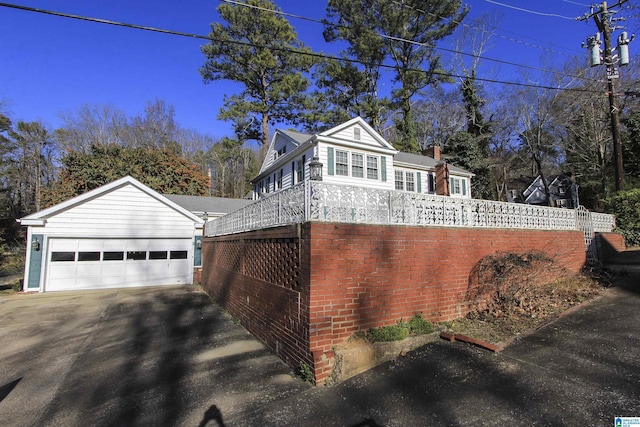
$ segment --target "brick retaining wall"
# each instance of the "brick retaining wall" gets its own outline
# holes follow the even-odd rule
[[[468,303],[466,295],[474,279],[474,268],[484,256],[506,251],[523,253],[533,250],[543,252],[569,273],[579,272],[586,260],[583,234],[579,231],[555,231],[341,224],[314,222],[304,224],[205,239],[203,247],[203,287],[250,331],[264,342],[292,367],[305,363],[311,367],[319,384],[331,374],[334,348],[356,332],[396,323],[401,319],[408,320],[418,312],[431,321],[449,320],[466,314]]]

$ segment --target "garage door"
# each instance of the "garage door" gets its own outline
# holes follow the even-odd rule
[[[52,238],[48,242],[45,291],[91,289],[179,284],[191,283],[193,275],[192,244],[191,239],[74,239]]]

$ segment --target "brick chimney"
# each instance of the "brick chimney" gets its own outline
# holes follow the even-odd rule
[[[440,147],[436,145],[434,145],[422,151],[422,155],[431,157],[438,161],[441,160],[441,156]]]
[[[449,172],[448,165],[444,162],[439,162],[436,166],[435,170],[436,178],[436,194],[439,195],[450,196],[450,187]]]

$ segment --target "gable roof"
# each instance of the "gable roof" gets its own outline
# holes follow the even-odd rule
[[[442,162],[437,160],[432,157],[417,154],[402,152],[398,152],[393,159],[394,163],[403,163],[409,165],[414,165],[420,167],[435,168],[437,164]],[[474,176],[475,174],[453,165],[449,164],[449,171],[459,174],[471,176]]]
[[[397,150],[377,132],[361,117],[358,116],[346,122],[318,134],[318,137],[331,138],[336,138],[337,134],[347,129],[355,126],[359,126],[375,140],[378,144],[387,149],[397,152]]]
[[[178,195],[164,194],[163,196],[193,213],[197,212],[227,214],[253,203],[253,200],[226,198],[203,196]]]
[[[176,211],[192,220],[196,223],[201,226],[204,222],[201,218],[191,212],[148,187],[130,176],[126,176],[122,178],[77,196],[55,205],[22,218],[18,221],[23,225],[44,225],[46,220],[67,210],[99,197],[126,186],[132,186]]]

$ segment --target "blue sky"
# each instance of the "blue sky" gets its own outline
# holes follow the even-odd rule
[[[198,70],[205,60],[199,49],[205,42],[200,40],[94,23],[0,7],[0,50],[3,60],[0,69],[0,98],[13,119],[29,121],[40,120],[53,129],[61,125],[59,112],[72,112],[84,104],[96,105],[110,104],[132,116],[142,112],[147,101],[159,98],[175,107],[177,121],[181,127],[194,129],[217,138],[231,135],[231,125],[216,119],[223,95],[234,93],[234,85],[221,81],[204,85]],[[577,55],[586,62],[588,53],[580,47],[584,40],[595,32],[595,25],[554,16],[536,14],[531,11],[571,18],[584,14],[590,9],[584,0],[541,0],[536,2],[517,0],[469,0],[466,4],[471,8],[469,20],[488,12],[498,15],[498,29],[491,43],[492,47],[484,56],[540,68],[549,67],[541,58],[546,55],[553,65],[564,62]],[[217,0],[190,0],[186,2],[159,0],[16,0],[9,3],[61,12],[203,35],[209,34],[210,24],[219,18],[215,9],[221,2]],[[301,39],[313,49],[331,53],[337,47],[323,42],[322,25],[290,18]],[[276,0],[276,4],[285,12],[319,19],[323,17],[327,1]],[[513,80],[518,78],[519,68],[483,61],[493,79]],[[512,7],[524,8],[530,11],[517,10]]]

